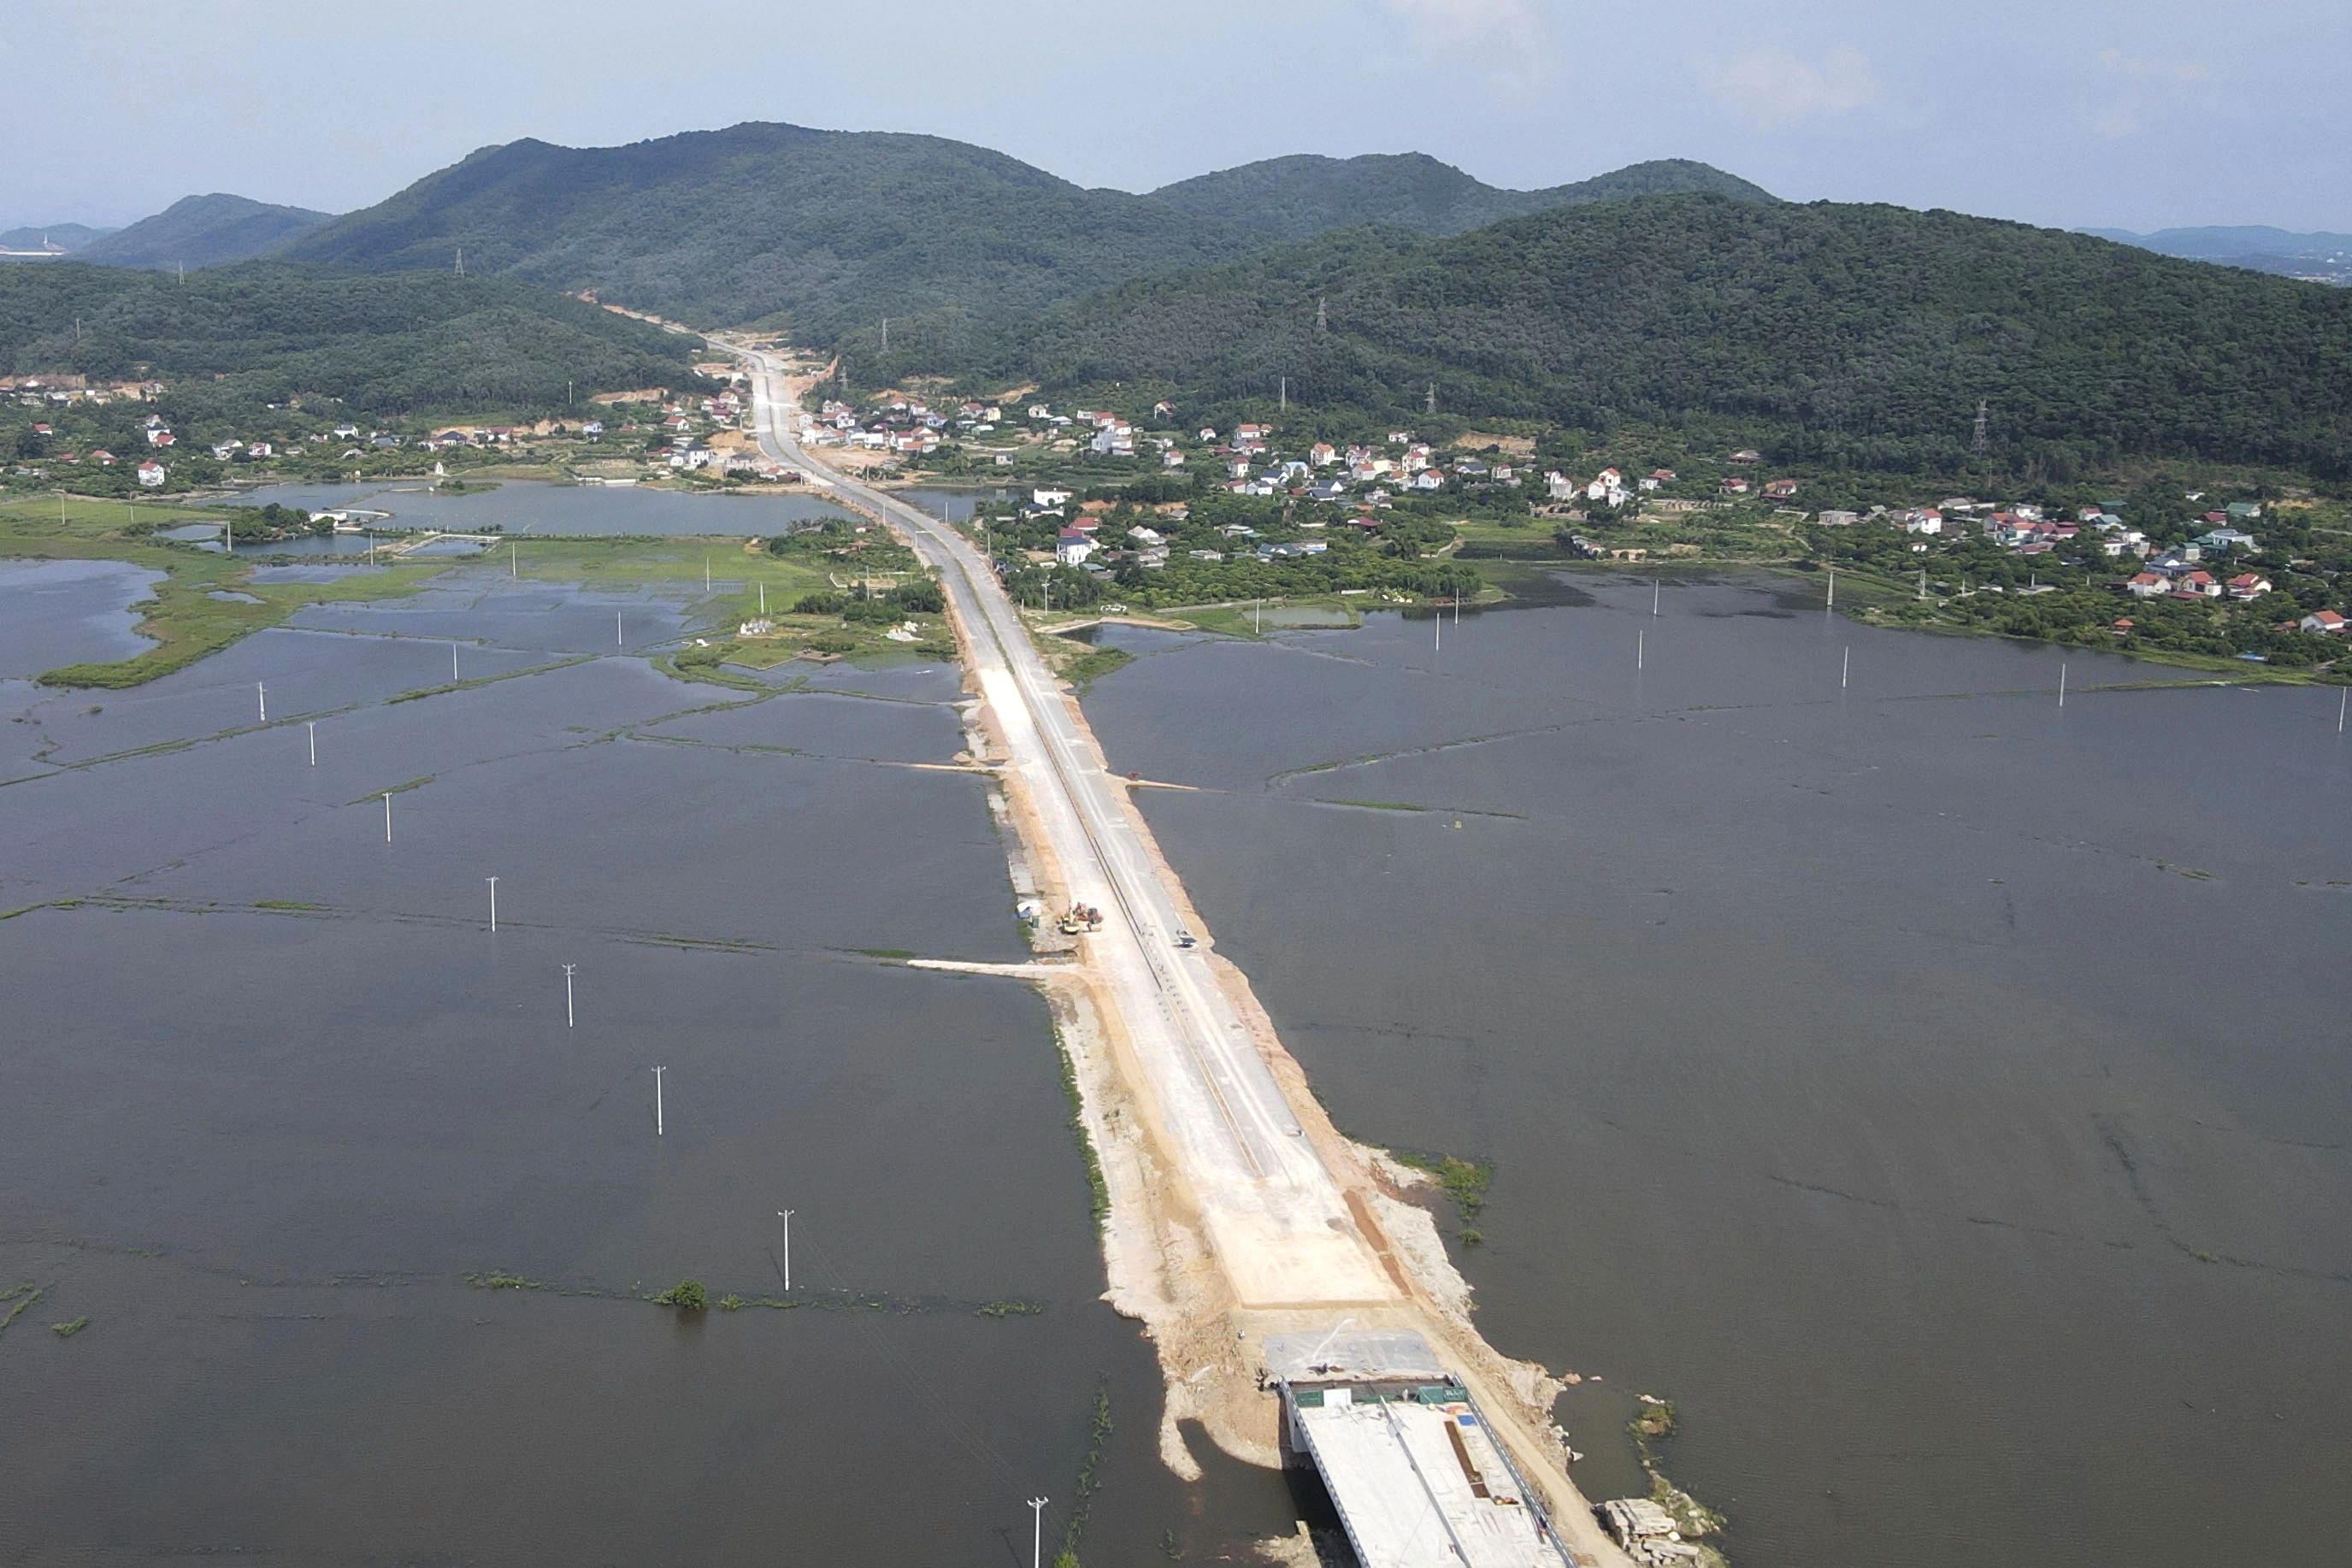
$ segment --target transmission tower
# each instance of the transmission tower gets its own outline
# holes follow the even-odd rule
[[[1980,398],[1974,418],[1971,443],[1971,454],[1977,456],[1985,456],[1989,447],[1989,416],[1987,401]]]
[[[455,268],[456,276],[461,278],[465,277],[465,269],[462,245],[457,248],[456,254]]]
[[[1427,412],[1432,414],[1435,412],[1436,405],[1434,383],[1431,382],[1428,385],[1425,396],[1425,407]]]
[[[880,342],[880,353],[886,356],[888,352],[889,326],[889,319],[886,317],[881,319]]]
[[[1318,334],[1328,333],[1328,299],[1318,297],[1316,321],[1316,329]]]
[[[1281,411],[1286,414],[1287,402],[1287,384],[1286,376],[1280,379],[1279,387],[1279,407]]]

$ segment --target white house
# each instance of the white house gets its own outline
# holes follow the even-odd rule
[[[1066,490],[1038,488],[1033,489],[1032,497],[1033,504],[1042,509],[1055,509],[1065,506],[1071,500],[1071,492]]]
[[[138,481],[142,488],[160,488],[165,481],[167,475],[164,465],[151,459],[141,463],[137,470]]]

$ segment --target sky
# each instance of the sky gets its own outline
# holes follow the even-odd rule
[[[0,163],[0,224],[130,221],[188,194],[218,191],[338,212],[371,204],[479,146],[524,138],[602,145],[760,119],[839,129],[919,131],[992,146],[1081,184],[1134,190],[1282,153],[1424,152],[1511,187],[1559,184],[1651,157],[1695,157],[1790,197],[1937,206],[2058,226],[2157,227],[2231,222],[2352,232],[2352,3],[2343,0],[1974,0],[1963,6],[1891,0],[1216,0],[1141,5],[1107,0],[903,0],[882,5],[776,0],[379,0],[369,5],[320,5],[316,0],[109,0],[103,5],[11,5],[0,10],[0,79],[15,111]]]

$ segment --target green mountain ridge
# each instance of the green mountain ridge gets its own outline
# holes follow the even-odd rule
[[[78,260],[122,268],[168,269],[215,267],[265,256],[329,220],[331,216],[297,207],[266,204],[237,195],[218,193],[184,197],[162,212],[97,239],[74,253]]]
[[[1700,195],[1567,207],[1441,239],[1370,234],[1328,237],[1222,268],[1135,283],[1047,313],[1023,331],[1006,372],[1056,390],[1124,384],[1130,397],[1152,387],[1195,405],[1263,399],[1286,376],[1293,408],[1409,417],[1433,382],[1442,409],[1468,417],[1525,417],[1603,429],[1627,418],[1773,432],[1782,456],[1830,453],[1880,468],[1964,467],[1976,404],[1988,404],[2000,461],[2074,473],[2133,455],[2180,454],[2352,473],[2352,294],[2166,258],[2095,238],[1945,212],[1828,204],[1761,205]]]
[[[530,140],[481,150],[370,208],[345,216],[288,247],[288,259],[374,270],[451,267],[461,246],[468,272],[506,273],[568,289],[595,289],[615,300],[711,325],[775,321],[811,342],[827,342],[854,322],[930,313],[950,321],[1003,322],[1065,297],[1160,269],[1237,258],[1253,247],[1252,237],[1231,226],[1206,224],[1142,196],[1084,189],[999,153],[933,137],[751,123],[610,148],[572,149]]]
[[[483,149],[382,202],[303,236],[279,253],[289,260],[373,270],[453,268],[461,247],[468,272],[508,274],[711,325],[772,324],[817,347],[856,340],[860,354],[880,360],[880,321],[893,321],[891,363],[948,364],[981,358],[1010,325],[1057,302],[1137,279],[1240,259],[1299,229],[1381,224],[1444,230],[1546,204],[1699,187],[1769,200],[1757,188],[1700,164],[1651,163],[1549,192],[1501,192],[1428,157],[1278,160],[1142,195],[1078,186],[1001,153],[928,135],[827,131],[755,122],[609,148],[569,148],[530,139]],[[1311,186],[1311,212],[1285,193]]]
[[[1202,216],[1219,218],[1281,239],[1295,240],[1341,228],[1378,225],[1449,236],[1512,217],[1566,205],[1652,195],[1710,192],[1736,200],[1769,204],[1777,199],[1762,188],[1704,163],[1687,160],[1651,160],[1569,184],[1525,192],[1491,186],[1452,165],[1421,153],[1362,155],[1342,159],[1306,153],[1262,161],[1177,182],[1150,193],[1153,198]]]
[[[160,273],[61,261],[0,270],[0,369],[13,374],[68,371],[104,380],[162,378],[184,399],[279,403],[302,395],[336,397],[352,409],[388,415],[473,407],[561,407],[570,381],[583,392],[693,383],[690,362],[700,342],[518,281],[436,274],[342,275],[259,261],[190,273],[184,283]]]

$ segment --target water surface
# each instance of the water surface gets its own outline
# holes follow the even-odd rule
[[[2352,949],[2352,755],[2329,690],[2239,688],[2086,652],[1867,630],[1771,584],[1670,584],[1654,617],[1650,584],[1593,577],[1577,605],[1446,620],[1374,615],[1362,630],[1205,642],[1106,628],[1142,658],[1096,684],[1086,703],[1114,767],[1202,788],[1144,794],[1142,805],[1223,949],[1246,970],[1340,1125],[1370,1141],[1494,1160],[1494,1197],[1464,1258],[1488,1335],[1506,1351],[1593,1376],[1562,1405],[1595,1495],[1639,1486],[1620,1433],[1637,1391],[1673,1398],[1685,1431],[1668,1448],[1676,1476],[1735,1517],[1734,1558],[1757,1567],[2299,1559],[2330,1533],[2352,1418],[2352,1079],[2340,981]]]

